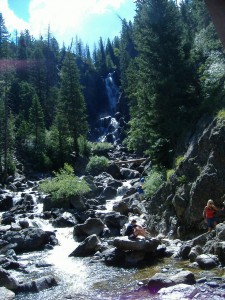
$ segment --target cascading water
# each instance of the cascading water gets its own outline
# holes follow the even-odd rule
[[[114,77],[114,73],[109,73],[105,80],[105,84],[108,100],[109,105],[108,107],[108,111],[109,115],[100,119],[99,124],[100,124],[99,129],[100,134],[99,135],[98,141],[103,142],[107,142],[114,143],[118,140],[119,136],[119,124],[118,120],[114,117],[116,112],[117,107],[117,103],[120,95],[119,89],[115,82]]]
[[[108,98],[109,103],[109,107],[110,111],[109,110],[110,115],[114,115],[116,111],[116,108],[119,97],[120,96],[119,89],[115,82],[113,77],[114,73],[109,73],[105,80],[105,85]]]

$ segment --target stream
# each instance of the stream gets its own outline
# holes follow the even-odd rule
[[[58,282],[58,286],[43,291],[38,293],[20,293],[16,295],[15,300],[34,300],[77,299],[94,300],[98,299],[105,300],[110,300],[158,299],[156,296],[150,295],[148,291],[140,288],[145,280],[151,277],[158,272],[166,272],[174,270],[188,269],[188,262],[177,260],[173,258],[164,258],[157,261],[154,265],[135,268],[125,268],[108,266],[99,260],[95,260],[95,256],[82,258],[68,256],[75,249],[78,244],[73,238],[73,227],[61,228],[53,228],[49,221],[36,217],[31,220],[31,225],[46,230],[54,231],[59,242],[60,243],[51,250],[36,251],[17,255],[19,262],[25,267],[23,272],[14,270],[10,273],[19,281],[24,282],[50,275],[54,276]],[[126,186],[130,186],[128,181],[122,187],[118,189],[118,196],[111,200],[106,201],[105,210],[100,210],[99,213],[104,213],[112,211],[113,204],[121,199],[122,195],[126,190]],[[219,276],[223,275],[223,271],[202,271],[190,269],[195,274],[196,278],[205,277]],[[42,212],[42,204],[37,203],[36,214]],[[15,199],[20,197],[15,195]],[[36,197],[34,192],[33,197]],[[175,247],[177,245],[172,243]]]

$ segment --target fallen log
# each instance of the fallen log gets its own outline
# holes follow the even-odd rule
[[[146,160],[146,158],[142,158],[138,159],[134,159],[121,161],[114,161],[115,164],[119,164],[134,163],[140,163]]]

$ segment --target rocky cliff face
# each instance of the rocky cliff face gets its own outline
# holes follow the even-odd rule
[[[149,201],[148,205],[149,221],[149,227],[152,232],[165,234],[173,236],[184,237],[188,235],[192,232],[196,234],[204,228],[202,213],[208,199],[213,199],[216,206],[221,207],[225,198],[225,121],[221,118],[216,118],[213,120],[207,120],[201,121],[194,135],[189,141],[187,149],[182,161],[176,169],[170,180],[162,185]],[[222,221],[225,220],[222,215]]]

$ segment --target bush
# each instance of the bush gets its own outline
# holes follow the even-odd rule
[[[93,175],[98,175],[100,173],[105,171],[109,163],[109,161],[106,157],[102,156],[99,156],[95,155],[97,156],[92,156],[89,161],[87,165],[86,170],[87,173],[91,173]]]
[[[164,181],[164,179],[162,173],[159,171],[154,169],[152,170],[151,170],[147,177],[145,182],[144,185],[144,189],[147,197],[151,197],[156,191]]]
[[[70,165],[66,164],[65,164],[63,169],[60,169],[59,172],[54,172],[55,177],[52,179],[48,179],[41,183],[39,187],[39,190],[44,193],[49,194],[51,195],[52,201],[59,205],[68,202],[68,198],[71,196],[79,195],[79,196],[84,194],[91,190],[90,189],[85,180],[81,180],[76,176],[74,174],[73,169]]]
[[[109,150],[113,148],[113,145],[111,143],[103,142],[91,143],[90,141],[90,146],[92,151],[96,151]]]

